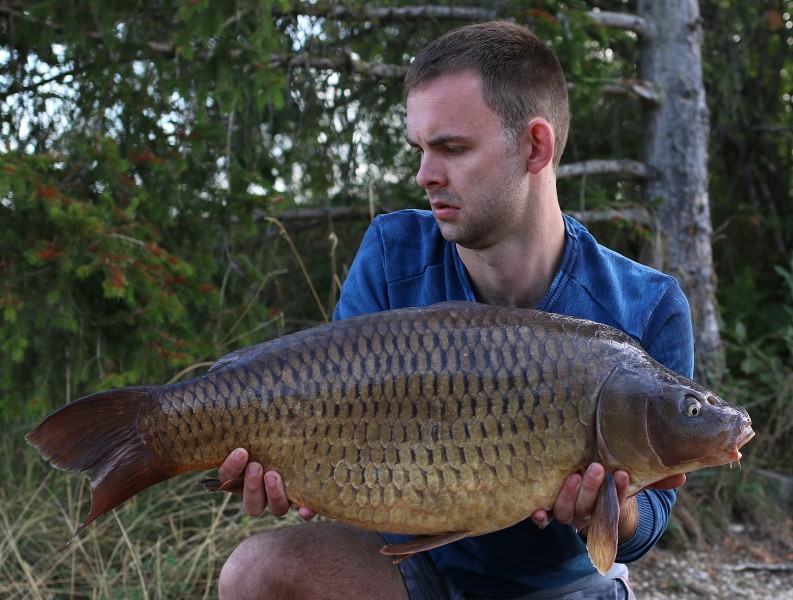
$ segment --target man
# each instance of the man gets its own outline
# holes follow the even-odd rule
[[[546,310],[604,322],[633,335],[658,361],[687,376],[693,370],[693,343],[688,305],[675,280],[600,247],[580,224],[561,214],[556,191],[556,171],[566,140],[569,120],[566,84],[557,58],[539,39],[524,28],[504,21],[458,28],[429,45],[415,59],[405,80],[408,142],[421,157],[416,182],[426,190],[432,211],[402,211],[376,218],[368,230],[342,290],[334,318],[449,300],[463,300]],[[582,474],[568,477],[550,513],[543,511],[504,531],[463,540],[413,557],[395,566],[377,551],[385,542],[402,542],[405,536],[385,535],[329,523],[277,529],[245,540],[232,554],[221,572],[220,598],[371,598],[420,600],[476,598],[632,598],[624,565],[618,564],[604,577],[595,572],[585,550],[586,528],[605,469],[594,463]],[[620,504],[618,561],[633,561],[648,551],[663,533],[675,495],[671,489],[685,482],[682,475],[626,499],[627,472],[615,473]],[[224,481],[245,471],[244,507],[249,514],[259,514],[268,503],[277,516],[289,509],[280,476],[248,461],[246,452],[237,449],[219,470]],[[304,519],[312,516],[309,510],[300,509]]]

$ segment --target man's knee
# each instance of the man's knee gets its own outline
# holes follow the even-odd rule
[[[385,556],[378,552],[383,542],[378,534],[333,523],[313,523],[278,529],[251,537],[244,541],[232,552],[221,572],[218,585],[220,599],[250,600],[255,598],[278,599],[315,597],[353,599],[408,598],[399,569]]]
[[[218,581],[219,596],[221,600],[230,599],[240,600],[289,597],[282,592],[291,588],[290,582],[293,565],[290,565],[283,548],[279,549],[279,536],[274,532],[267,532],[246,539],[232,552],[223,566]]]

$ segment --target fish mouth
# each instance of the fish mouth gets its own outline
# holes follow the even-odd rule
[[[743,456],[739,450],[755,436],[755,431],[752,429],[751,422],[744,418],[739,418],[724,440],[714,452],[690,463],[689,466],[698,463],[697,467],[687,470],[694,470],[708,466],[712,466],[728,465],[732,468],[733,463],[737,463],[739,468],[741,467],[741,460]]]
[[[729,451],[728,451],[731,461],[738,462],[739,466],[742,455],[740,449],[752,439],[756,433],[753,429],[750,423],[742,422],[735,429],[735,434],[728,443],[730,447]]]

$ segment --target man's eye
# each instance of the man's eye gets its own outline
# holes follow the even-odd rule
[[[417,146],[411,146],[410,149],[410,151],[414,154],[418,155],[423,154],[423,149]]]
[[[464,151],[464,147],[449,146],[447,147],[446,148],[446,152],[453,155],[458,155],[463,153]]]

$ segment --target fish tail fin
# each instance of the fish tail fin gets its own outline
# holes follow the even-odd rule
[[[154,402],[157,386],[139,386],[99,392],[71,402],[50,415],[25,437],[53,467],[68,471],[91,471],[91,510],[72,538],[99,516],[117,506],[144,489],[178,474],[178,470],[169,468],[156,458],[138,430],[138,420],[141,407]]]

